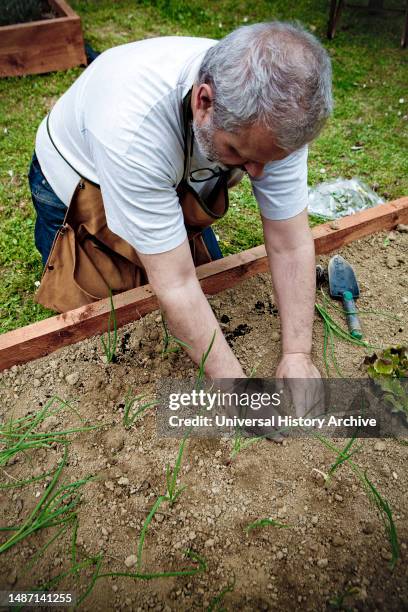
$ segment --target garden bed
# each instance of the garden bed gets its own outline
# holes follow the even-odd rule
[[[80,19],[65,0],[48,0],[50,14],[46,14],[41,20],[13,24],[0,27],[0,77],[43,73],[59,70],[64,70],[86,63],[84,44]]]
[[[98,431],[69,434],[68,457],[58,482],[70,483],[94,474],[97,478],[83,485],[83,501],[77,506],[78,528],[73,561],[72,542],[75,520],[40,554],[27,572],[27,565],[60,527],[41,529],[1,554],[0,589],[31,589],[76,566],[78,576],[65,576],[53,590],[83,593],[96,577],[95,586],[83,602],[82,609],[187,610],[217,609],[219,602],[228,610],[315,610],[320,609],[403,610],[408,597],[406,574],[408,530],[406,499],[408,447],[395,440],[361,440],[361,448],[353,457],[390,505],[399,539],[400,558],[390,570],[391,548],[382,521],[346,461],[336,472],[329,487],[325,487],[319,471],[326,473],[337,457],[318,440],[287,440],[282,446],[261,440],[232,457],[232,440],[187,440],[179,474],[180,485],[188,485],[172,506],[163,500],[146,534],[140,571],[134,565],[141,529],[158,496],[166,493],[166,464],[175,465],[180,441],[156,437],[155,407],[149,408],[126,430],[122,419],[127,392],[153,400],[156,381],[165,376],[190,378],[197,371],[186,355],[174,352],[163,356],[162,328],[158,311],[120,330],[116,363],[106,364],[99,338],[92,338],[22,366],[15,366],[1,375],[0,400],[4,419],[23,417],[41,410],[55,395],[73,404],[48,417],[39,429],[50,433],[84,426],[77,413],[90,425],[104,426]],[[394,231],[372,235],[339,250],[354,266],[361,288],[360,309],[382,311],[384,315],[362,314],[365,337],[373,346],[408,344],[408,233]],[[262,274],[209,299],[232,348],[248,373],[254,366],[258,377],[272,377],[279,357],[279,321],[268,274]],[[3,466],[0,483],[5,485],[55,469],[64,452],[61,444],[52,443],[50,449],[33,450]],[[2,492],[0,506],[2,525],[22,525],[43,494],[52,477]],[[364,348],[341,342],[336,345],[337,363],[344,377],[365,377]],[[189,547],[205,559],[207,569],[193,575],[146,579],[146,573],[197,571],[198,561],[182,555]],[[322,322],[315,317],[313,357],[324,374]],[[245,532],[246,525],[268,516],[289,527],[281,528],[271,525]],[[138,578],[97,576],[114,572],[145,574]],[[2,543],[14,532],[2,532]],[[85,562],[94,556],[95,566]],[[318,258],[327,264],[328,256]]]

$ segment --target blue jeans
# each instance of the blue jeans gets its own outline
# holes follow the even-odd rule
[[[35,226],[35,244],[42,257],[43,265],[45,265],[58,229],[62,226],[67,209],[65,205],[57,196],[43,174],[35,153],[34,153],[29,171],[28,177],[31,191],[32,200],[37,214]]]
[[[58,230],[63,224],[67,208],[63,202],[59,199],[46,179],[42,171],[35,153],[34,153],[31,164],[28,177],[31,191],[32,199],[37,215],[35,226],[35,244],[42,257],[43,265],[45,266],[55,237]],[[203,238],[209,252],[213,260],[222,258],[223,256],[212,228],[208,227],[202,233]]]

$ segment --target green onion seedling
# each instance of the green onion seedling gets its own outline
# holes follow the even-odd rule
[[[174,352],[178,352],[181,346],[183,348],[191,349],[191,346],[186,343],[178,338],[169,333],[166,322],[165,318],[164,313],[161,313],[161,320],[163,328],[164,334],[162,355],[168,354]],[[170,348],[170,346],[173,341],[176,346]]]
[[[223,588],[219,594],[212,599],[207,609],[207,612],[222,612],[226,609],[222,607],[224,598],[226,594],[233,591],[235,587],[236,579],[234,575],[232,579],[227,586]]]
[[[392,557],[390,563],[391,570],[394,568],[399,557],[399,544],[398,537],[390,506],[385,498],[384,499],[375,486],[367,476],[366,472],[362,470],[359,466],[350,459],[350,454],[348,457],[329,440],[323,436],[316,434],[314,435],[330,450],[336,454],[338,458],[342,459],[341,463],[346,462],[353,472],[363,485],[369,499],[376,508],[383,523],[386,534],[390,543]]]
[[[6,467],[11,460],[21,453],[29,457],[29,451],[34,451],[40,449],[49,449],[56,444],[67,444],[69,436],[76,433],[92,431],[101,427],[101,425],[76,427],[64,430],[47,432],[48,431],[39,431],[40,426],[45,426],[47,417],[55,415],[62,410],[68,408],[76,413],[79,418],[83,421],[71,403],[63,400],[56,395],[48,400],[44,406],[38,411],[25,417],[16,419],[10,418],[0,429],[0,467]],[[12,482],[0,484],[0,490],[21,487],[46,478],[55,472],[51,470],[39,476],[19,480],[14,478]],[[3,469],[4,473],[10,478],[12,477]]]
[[[100,340],[104,351],[107,363],[114,362],[116,357],[117,343],[117,323],[116,314],[113,301],[112,291],[110,288],[109,291],[110,305],[111,307],[108,320],[107,341],[101,336]]]
[[[261,528],[268,526],[273,526],[279,528],[290,528],[290,526],[286,524],[280,523],[280,522],[270,518],[262,518],[264,519],[259,519],[249,524],[244,530],[247,533],[254,529]]]
[[[138,396],[133,396],[129,390],[126,396],[125,401],[123,421],[124,427],[127,429],[131,427],[142,415],[148,409],[154,406],[158,406],[158,402],[154,400],[140,405],[140,403],[135,411],[133,407],[136,402],[140,402],[145,396],[142,394]]]
[[[242,434],[242,430],[236,426],[233,441],[233,447],[230,456],[231,460],[235,459],[239,452],[247,448],[253,444],[261,440],[265,439],[265,436],[259,436],[247,438]]]
[[[64,484],[56,488],[59,478],[67,460],[67,446],[65,445],[63,458],[60,463],[50,483],[47,487],[40,500],[33,510],[21,526],[6,529],[16,532],[0,546],[0,554],[7,551],[19,542],[28,537],[33,533],[41,529],[57,526],[61,526],[72,520],[76,515],[75,510],[80,501],[80,488],[90,481],[91,477],[84,478],[69,484]]]

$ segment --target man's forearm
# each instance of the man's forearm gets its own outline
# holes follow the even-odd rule
[[[189,346],[186,351],[197,365],[210,346],[215,331],[214,341],[205,364],[205,374],[212,378],[232,378],[244,376],[241,366],[228,345],[223,335],[216,319],[198,281],[192,259],[187,238],[181,245],[167,252],[150,255],[138,253],[148,275],[149,280],[157,297],[171,333]]]
[[[213,345],[206,361],[205,370],[206,375],[212,378],[232,378],[245,376],[241,366],[226,341],[208,302],[205,297],[196,278],[192,278],[188,283],[180,287],[159,292],[157,296],[169,327],[172,334],[190,346],[185,350],[195,363],[199,363],[203,355],[209,348],[214,332],[215,336]]]
[[[272,278],[280,315],[282,334],[282,354],[297,353],[310,354],[312,346],[312,330],[314,314],[315,292],[315,253],[313,240],[310,236],[310,240],[306,240],[301,246],[290,250],[278,250],[268,249],[268,255]]]

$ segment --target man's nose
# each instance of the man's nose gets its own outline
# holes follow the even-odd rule
[[[245,169],[251,177],[255,178],[259,178],[263,175],[264,167],[265,164],[254,162],[249,162],[243,165]]]

